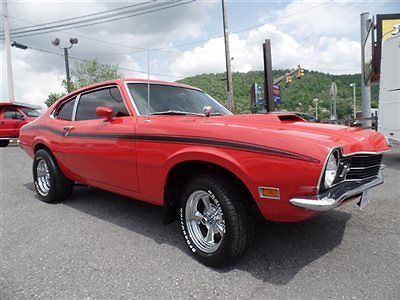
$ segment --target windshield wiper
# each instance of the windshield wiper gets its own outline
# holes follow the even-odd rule
[[[152,115],[187,115],[200,116],[204,117],[206,115],[199,113],[189,112],[173,110],[169,110],[167,111],[153,112],[149,114]]]

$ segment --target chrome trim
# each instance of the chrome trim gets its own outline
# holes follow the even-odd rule
[[[128,84],[131,83],[138,83],[140,82],[130,81],[125,81],[124,84],[125,90],[128,95],[129,98],[135,110],[136,116],[140,116],[138,109],[134,100],[133,99],[128,87]],[[144,83],[146,83],[145,81]]]
[[[351,190],[345,192],[341,192],[339,186],[336,192],[328,191],[320,195],[310,197],[298,198],[297,197],[290,199],[290,203],[295,206],[315,211],[328,211],[333,209],[339,206],[347,199],[357,196],[363,192],[383,183],[383,176],[381,169],[376,179],[367,183],[363,184],[358,187]]]
[[[339,146],[334,146],[329,152],[326,158],[321,171],[318,182],[317,189],[317,194],[319,194],[323,176],[325,172],[328,160],[330,156],[334,151],[338,151],[339,153],[339,157],[340,159],[341,151],[341,147]]]
[[[364,154],[367,155],[376,155],[383,154],[387,152],[390,152],[391,150],[390,148],[389,150],[379,151],[374,152],[372,151],[365,151],[355,152],[344,154],[342,152],[342,156],[344,157],[348,157],[348,156]]]
[[[364,167],[352,167],[348,169],[350,170],[362,170],[371,168],[380,166],[382,164],[375,164],[375,165]]]
[[[81,93],[80,93],[76,95],[73,109],[72,114],[71,121],[75,121],[77,109],[78,104],[80,99]]]

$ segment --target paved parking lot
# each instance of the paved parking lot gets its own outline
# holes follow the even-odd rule
[[[258,221],[255,242],[245,257],[234,266],[220,270],[214,270],[204,266],[192,259],[184,244],[177,222],[166,226],[160,223],[161,209],[117,195],[86,187],[77,187],[69,200],[59,204],[46,204],[36,200],[31,177],[31,160],[18,146],[0,149],[1,179],[1,259],[0,299],[113,299],[228,298],[253,299],[288,298],[292,299],[317,298],[400,299],[400,151],[393,152],[385,156],[385,184],[375,189],[371,202],[365,209],[360,210],[353,206],[344,206],[310,221],[296,224],[278,224]]]

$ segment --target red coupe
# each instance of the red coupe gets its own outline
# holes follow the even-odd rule
[[[373,131],[334,125],[310,123],[293,114],[234,115],[200,89],[176,83],[130,79],[121,79],[98,84],[78,90],[60,99],[44,114],[21,129],[20,144],[33,159],[33,179],[39,197],[46,202],[61,201],[70,195],[76,182],[92,186],[158,205],[163,207],[163,220],[168,223],[178,217],[185,241],[193,255],[204,263],[213,266],[226,265],[243,255],[253,237],[253,213],[259,213],[270,221],[297,222],[311,218],[323,211],[331,210],[351,200],[365,204],[370,189],[382,183],[382,153],[391,150],[384,137]]]

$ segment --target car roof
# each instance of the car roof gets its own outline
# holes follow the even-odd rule
[[[100,82],[98,83],[83,87],[61,97],[60,100],[63,99],[70,98],[70,97],[81,93],[87,91],[105,86],[118,84],[133,83],[145,83],[149,82],[151,84],[157,84],[173,86],[186,88],[204,92],[204,91],[196,87],[176,82],[171,82],[151,79],[149,80],[141,78],[120,78],[122,79],[117,79]]]
[[[123,79],[118,79],[106,81],[87,86],[79,89],[73,92],[74,93],[80,93],[87,90],[91,90],[91,89],[108,85],[113,84],[135,83],[145,83],[149,82],[151,84],[157,84],[168,85],[172,86],[188,88],[196,90],[202,91],[201,89],[188,85],[176,82],[171,82],[158,80],[150,79],[150,80],[139,78],[121,78]]]
[[[40,109],[40,107],[33,105],[24,103],[16,102],[0,102],[0,107],[16,107],[25,108],[36,109]]]

